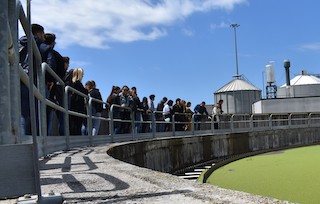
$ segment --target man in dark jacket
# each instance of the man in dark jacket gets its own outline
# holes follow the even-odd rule
[[[206,119],[209,115],[206,109],[205,104],[207,104],[203,101],[202,103],[197,105],[194,109],[194,115],[195,113],[194,119],[196,124],[195,124],[197,128],[195,129],[200,130],[200,122],[203,120],[201,119],[205,119],[204,116],[205,113],[206,117],[205,115]]]
[[[51,67],[55,68],[55,62],[53,58],[52,50],[49,46],[44,43],[45,39],[44,33],[44,29],[41,25],[37,24],[32,24],[32,33],[36,42],[42,58],[42,62],[47,62]],[[29,120],[30,116],[30,112],[29,97],[28,93],[29,91],[27,87],[21,81],[20,85],[21,99],[21,106],[22,118],[21,116],[22,135],[26,135],[26,129],[25,125],[27,120]],[[28,75],[30,70],[28,62],[28,49],[27,38],[28,37],[24,36],[19,39],[19,51],[20,59],[19,63]],[[33,60],[34,64],[33,65],[33,71],[34,83],[36,86],[37,77],[37,73],[39,73],[40,68],[36,61],[37,60]],[[27,134],[31,134],[28,131]]]

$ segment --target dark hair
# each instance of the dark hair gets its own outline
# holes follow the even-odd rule
[[[113,86],[112,89],[115,90],[119,90],[122,89],[118,86]]]
[[[85,84],[86,87],[87,85],[89,89],[91,89],[95,88],[95,84],[93,80],[89,80],[91,81],[87,81]]]
[[[51,45],[54,41],[55,43],[56,38],[55,34],[51,33],[46,33],[45,36],[45,43],[49,45]]]
[[[155,97],[154,93],[153,95],[152,93],[149,97],[150,99],[154,99]]]
[[[35,35],[38,33],[43,32],[44,32],[44,30],[43,26],[42,26],[38,24],[33,24],[31,25],[32,27],[32,34]]]
[[[63,61],[64,63],[68,63],[69,65],[70,58],[66,56],[64,58],[63,56]]]
[[[170,100],[166,103],[170,106],[172,106],[173,102],[174,101]]]

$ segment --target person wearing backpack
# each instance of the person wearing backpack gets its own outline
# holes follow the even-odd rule
[[[52,50],[49,46],[44,43],[45,39],[44,33],[44,29],[41,25],[37,24],[32,24],[31,27],[32,33],[37,45],[40,52],[42,58],[42,62],[47,62],[51,67],[55,69],[55,62],[53,58]],[[27,125],[30,120],[30,111],[29,94],[29,90],[27,86],[21,82],[20,83],[21,109],[21,135],[31,134]],[[19,39],[19,64],[23,69],[25,73],[29,75],[30,69],[29,64],[28,47],[28,43],[27,45],[28,40],[27,36],[24,36]],[[37,63],[33,56],[33,63],[32,68],[34,83],[37,87],[37,74],[40,67]],[[36,118],[37,122],[37,129],[39,128],[38,122],[39,118]],[[37,102],[35,102],[36,111],[37,111]],[[36,112],[36,117],[38,115]]]
[[[65,77],[66,71],[64,62],[63,58],[59,52],[54,49],[56,42],[56,38],[55,34],[51,33],[46,33],[45,36],[45,44],[49,45],[52,50],[53,57],[55,62],[55,68],[53,71],[58,75],[61,80]],[[63,106],[63,93],[61,95],[61,91],[63,92],[63,90],[58,90],[58,89],[62,89],[57,80],[47,72],[46,73],[46,81],[48,85],[48,99],[58,105]],[[47,107],[47,123],[48,135],[52,135],[52,131],[53,115],[55,113],[57,114],[59,135],[64,135],[64,122],[63,115],[60,111],[56,111],[50,107]]]

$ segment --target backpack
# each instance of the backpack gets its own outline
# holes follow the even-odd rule
[[[73,71],[73,69],[70,69],[66,74],[63,80],[64,81],[66,85],[68,85],[72,83]]]
[[[28,56],[28,51],[27,46],[20,45],[19,50],[19,63],[23,69],[28,75],[29,72]]]

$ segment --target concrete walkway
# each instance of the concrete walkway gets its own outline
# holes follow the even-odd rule
[[[53,155],[48,159],[44,159],[40,161],[41,174],[42,194],[48,194],[51,190],[57,193],[61,193],[65,199],[65,203],[152,203],[156,204],[181,203],[190,203],[194,204],[199,203],[264,203],[289,203],[273,199],[256,196],[246,193],[222,189],[208,184],[203,184],[192,181],[181,179],[175,176],[150,170],[145,168],[141,168],[115,159],[106,154],[109,145],[74,149],[68,152],[59,152]],[[0,201],[0,203],[9,203],[9,201]]]

